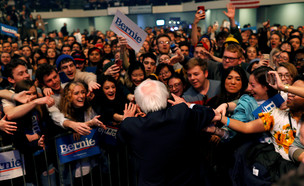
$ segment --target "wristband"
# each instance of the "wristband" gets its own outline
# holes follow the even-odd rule
[[[285,85],[284,88],[284,92],[288,92],[289,86],[290,85]]]
[[[227,121],[226,126],[229,127],[230,122],[230,118],[228,117],[227,116]]]
[[[227,106],[226,110],[230,109],[229,108],[229,105],[226,101]]]

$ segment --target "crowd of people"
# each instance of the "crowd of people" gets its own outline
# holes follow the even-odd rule
[[[31,170],[31,154],[43,148],[50,148],[49,163],[53,165],[53,170],[57,169],[53,146],[53,137],[67,131],[73,131],[76,140],[80,136],[91,134],[91,128],[109,126],[122,127],[126,118],[131,116],[145,118],[147,123],[157,118],[147,114],[154,112],[161,106],[151,100],[144,102],[144,95],[152,93],[153,89],[136,93],[139,86],[166,87],[167,94],[163,92],[158,96],[169,97],[169,103],[165,106],[175,108],[181,102],[209,107],[213,109],[217,117],[205,119],[207,125],[198,124],[202,129],[199,134],[200,145],[194,150],[183,144],[200,161],[198,173],[200,178],[196,180],[195,186],[203,183],[213,185],[269,185],[277,181],[290,170],[296,169],[304,158],[303,128],[301,124],[304,107],[303,89],[304,85],[304,31],[302,25],[296,28],[292,25],[271,25],[270,21],[266,21],[256,34],[250,27],[241,31],[235,23],[235,7],[231,4],[227,4],[227,12],[223,12],[230,21],[230,27],[209,26],[207,32],[202,34],[198,22],[205,18],[205,14],[196,11],[191,32],[187,33],[182,29],[175,31],[154,27],[145,29],[148,35],[139,52],[135,52],[128,44],[124,37],[116,35],[113,31],[88,33],[75,32],[69,35],[66,29],[56,32],[45,33],[44,27],[36,28],[32,35],[21,33],[15,37],[2,36],[0,42],[0,60],[2,111],[0,130],[3,144],[14,144],[16,148],[25,154],[26,182],[33,184],[35,177]],[[146,170],[140,181],[142,185],[161,182]],[[156,171],[152,174],[161,174],[161,178],[166,177],[167,171]],[[170,150],[153,152],[154,156],[167,152],[171,157]],[[167,180],[164,185],[176,185],[177,181]],[[39,15],[35,25],[45,25]],[[125,134],[120,134],[121,141],[126,142]],[[16,24],[6,16],[6,23]],[[79,175],[75,167],[75,184]],[[174,130],[174,123],[170,121],[170,130]],[[172,143],[178,150],[183,151],[177,144]],[[162,140],[156,140],[152,144],[162,143]],[[91,164],[96,165],[96,160],[90,159]],[[182,183],[195,183],[191,179]],[[140,100],[140,106],[132,105]],[[150,110],[150,104],[158,108]],[[270,102],[271,108],[264,109]],[[210,109],[201,113],[211,113]],[[45,170],[39,167],[40,174]],[[165,136],[158,136],[165,141]],[[128,116],[130,110],[135,112]],[[193,117],[191,121],[199,122]],[[158,81],[159,85],[150,82]],[[279,102],[274,104],[274,98]],[[165,135],[168,130],[159,135]]]

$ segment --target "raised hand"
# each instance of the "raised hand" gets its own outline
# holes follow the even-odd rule
[[[226,6],[227,8],[227,12],[223,11],[224,14],[230,19],[234,19],[235,15],[235,7],[232,3],[228,3]]]
[[[190,103],[188,103],[184,100],[185,99],[178,96],[174,95],[176,94],[171,93],[172,97],[173,97],[174,101],[170,100],[167,101],[171,104],[172,104],[172,106],[182,103],[185,103],[189,106],[188,104]]]
[[[179,48],[176,52],[177,55],[173,56],[170,60],[169,64],[172,65],[177,64],[175,63],[182,62],[184,59],[184,57],[181,52]]]
[[[125,104],[125,106],[123,120],[128,117],[135,117],[135,113],[137,108],[136,104],[135,104],[131,102],[129,104]]]
[[[198,10],[195,15],[194,21],[193,24],[198,24],[200,20],[205,19],[205,14],[204,10],[203,13],[198,13],[201,11],[199,10]]]
[[[268,74],[273,76],[275,80],[274,83],[275,84],[271,84],[269,83],[270,86],[277,90],[284,90],[284,86],[285,86],[281,80],[277,71],[269,71]]]

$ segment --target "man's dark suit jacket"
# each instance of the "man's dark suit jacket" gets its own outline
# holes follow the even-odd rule
[[[214,116],[214,113],[212,109],[201,106],[195,105],[193,109],[189,109],[186,104],[182,103],[157,112],[148,113],[146,117],[141,118],[141,117],[136,118],[134,117],[126,118],[123,122],[117,136],[120,141],[129,145],[133,152],[139,163],[139,170],[138,185],[140,186],[155,185],[162,186],[195,185],[199,185],[199,136],[203,128],[210,123]]]

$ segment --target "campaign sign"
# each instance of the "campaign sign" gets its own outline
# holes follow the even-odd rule
[[[3,24],[0,23],[1,30],[1,34],[7,35],[13,37],[17,37],[14,35],[18,32],[18,28]]]
[[[145,40],[147,36],[147,33],[143,30],[136,24],[121,12],[118,9],[117,11],[110,27],[110,29],[118,35],[125,37],[129,45],[137,52],[139,51]]]
[[[115,146],[117,143],[116,136],[118,129],[119,128],[112,126],[108,126],[108,124],[106,129],[100,128],[96,131],[94,136],[93,139],[99,139],[98,142],[108,145],[110,145]]]
[[[25,174],[23,157],[22,155],[21,157],[19,151],[15,150],[11,151],[5,152],[0,153],[0,181],[5,180],[11,179],[22,176],[24,171],[24,175]]]
[[[94,135],[97,129],[93,129],[89,135],[85,136],[81,136],[79,141],[75,141],[73,138],[73,134],[63,136],[56,138],[56,143],[57,151],[59,158],[61,164],[76,160],[81,159],[95,155],[100,154],[100,150],[98,146],[95,144],[97,144],[96,139],[91,138],[94,136]]]
[[[284,100],[280,94],[277,94],[271,98],[267,100],[262,104],[255,110],[252,113],[257,120],[258,118],[258,114],[264,112],[269,112],[275,108],[279,108],[284,101]]]

